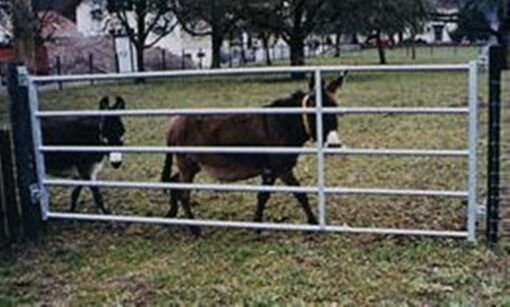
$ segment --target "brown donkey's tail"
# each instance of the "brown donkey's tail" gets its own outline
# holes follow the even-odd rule
[[[167,183],[172,182],[174,178],[171,176],[173,160],[173,155],[172,153],[168,153],[165,158],[165,160],[161,176],[161,180],[163,183]],[[165,192],[167,195],[170,191],[171,190],[167,189],[166,188]]]

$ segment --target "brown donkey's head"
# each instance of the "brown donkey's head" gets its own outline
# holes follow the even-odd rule
[[[338,135],[337,129],[338,127],[338,122],[336,114],[324,114],[322,118],[323,122],[323,138],[324,144],[328,147],[341,147],[342,143]],[[345,81],[347,76],[347,71],[346,71],[336,79],[330,82],[326,85],[322,81],[322,106],[326,108],[339,107],[335,97],[336,92],[341,88]],[[305,128],[310,137],[315,141],[317,140],[316,121],[316,116],[313,112],[303,116]],[[316,103],[315,94],[315,78],[311,77],[309,84],[309,94],[305,95],[302,103],[303,107],[315,107]]]

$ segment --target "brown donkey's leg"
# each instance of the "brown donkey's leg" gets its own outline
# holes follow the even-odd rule
[[[104,204],[104,200],[100,191],[98,187],[94,186],[88,188],[92,191],[92,193],[94,202],[100,211],[104,214],[111,214],[110,210],[106,208]],[[78,171],[79,174],[81,179],[84,180],[90,181],[94,181],[95,179],[92,174],[92,170],[85,168],[79,168]],[[76,195],[77,199],[78,195]],[[75,193],[79,194],[78,192]]]
[[[257,195],[257,206],[254,218],[254,222],[262,222],[263,220],[263,213],[265,209],[266,204],[270,197],[271,193],[269,192],[259,192]],[[274,175],[272,174],[263,174],[262,177],[262,184],[265,185],[272,185],[274,184],[276,179]]]
[[[301,193],[295,192],[297,193],[293,193],[294,196],[298,201],[301,205],[307,217],[309,225],[310,224],[318,224],[318,222],[310,207],[306,193]],[[299,186],[300,184],[299,182],[291,170],[280,177],[285,184],[291,186]]]
[[[179,190],[171,189],[170,192],[169,200],[170,208],[166,215],[166,217],[170,218],[174,218],[177,216],[178,212],[178,201],[180,197],[180,192]],[[179,174],[176,174],[171,177],[169,182],[178,182],[179,176]]]
[[[71,205],[70,212],[74,212],[73,213],[76,211],[77,203],[78,205],[79,196],[83,188],[83,186],[77,186],[72,189],[71,198]]]
[[[200,171],[199,166],[191,160],[186,158],[182,159],[178,159],[179,171],[179,182],[184,183],[192,183],[195,175]],[[178,192],[179,198],[183,207],[185,214],[188,219],[194,219],[194,216],[191,210],[191,190],[183,190]],[[200,228],[196,226],[190,226],[189,228],[193,234],[198,235],[200,234]]]

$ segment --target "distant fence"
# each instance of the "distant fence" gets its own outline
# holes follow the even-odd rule
[[[12,143],[10,131],[9,127],[0,127],[0,247],[19,238],[21,233],[21,212],[18,205],[16,194],[16,188],[14,174],[14,164],[12,150]]]

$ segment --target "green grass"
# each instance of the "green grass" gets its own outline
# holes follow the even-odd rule
[[[463,241],[441,239],[401,238],[387,236],[264,232],[260,236],[252,231],[205,229],[199,238],[192,237],[186,229],[174,227],[66,222],[51,222],[47,242],[39,246],[16,245],[0,253],[0,304],[30,303],[77,304],[180,304],[203,303],[264,305],[338,302],[342,305],[510,305],[510,256],[506,250],[488,251],[480,244],[471,248]],[[305,86],[307,82],[289,81],[286,76],[273,77],[200,79],[152,81],[144,85],[112,84],[45,92],[40,99],[45,109],[94,109],[102,95],[121,95],[127,100],[128,108],[213,107],[258,106]],[[461,159],[336,157],[327,159],[327,184],[333,186],[464,190],[466,183],[466,162]],[[465,223],[465,207],[460,201],[439,199],[396,197],[335,197],[328,197],[328,222],[340,225],[462,230]],[[422,116],[346,116],[341,118],[339,131],[348,147],[380,148],[465,149],[467,120],[462,117]],[[465,106],[467,101],[466,76],[460,73],[414,74],[353,74],[337,97],[342,106]],[[193,208],[198,218],[250,221],[254,210],[255,195],[244,193],[199,193],[192,195],[199,204]],[[107,203],[116,213],[161,217],[167,210],[167,199],[161,191],[104,190]],[[106,179],[157,182],[163,161],[162,155],[129,155],[120,171],[107,168],[99,177]],[[128,130],[126,137],[127,145],[163,145],[166,118],[129,119],[125,120]],[[303,223],[305,219],[295,200],[288,195],[272,195],[265,218],[271,222]],[[314,157],[301,157],[296,172],[303,184],[315,184],[315,161]],[[52,192],[52,209],[68,210],[69,190],[55,188]],[[85,193],[79,211],[96,212],[89,194]],[[315,59],[318,64],[355,63],[348,55],[337,60]],[[480,148],[480,169],[484,178],[484,148]],[[373,55],[368,50],[360,63],[372,63]],[[208,175],[199,175],[197,182],[213,182]],[[466,50],[462,55],[466,60],[477,50]],[[435,50],[439,61],[448,54]],[[482,85],[480,98],[485,102],[486,90]],[[460,62],[460,53],[450,60]],[[482,111],[481,126],[487,118]],[[481,141],[486,132],[481,128]]]

